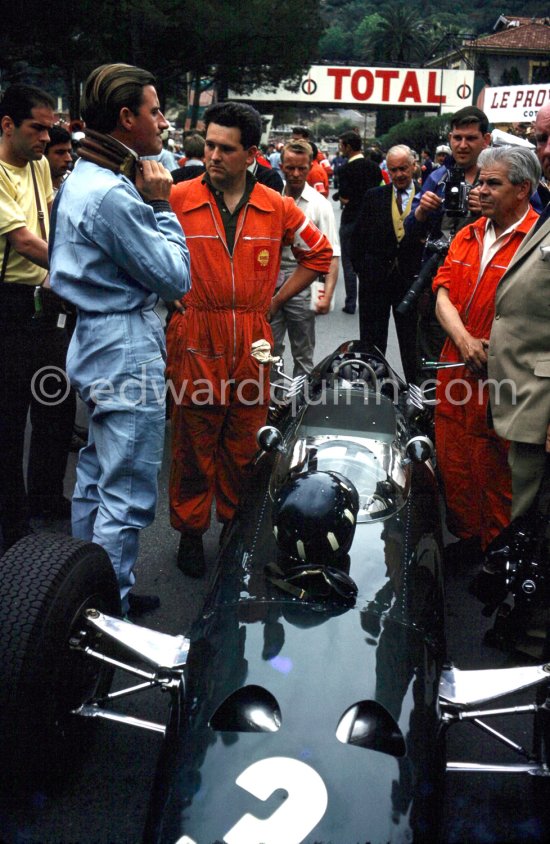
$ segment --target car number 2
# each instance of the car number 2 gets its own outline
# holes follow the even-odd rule
[[[312,767],[296,759],[285,757],[272,757],[255,762],[243,771],[236,780],[236,784],[264,802],[278,789],[284,789],[288,795],[284,803],[275,810],[271,816],[260,820],[247,812],[224,836],[223,841],[229,844],[300,844],[322,818],[325,813],[328,802],[327,790],[321,777]]]

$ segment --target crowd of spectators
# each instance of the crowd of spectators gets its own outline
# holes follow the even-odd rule
[[[72,536],[98,543],[108,552],[118,578],[123,612],[136,615],[155,606],[155,598],[133,592],[139,531],[154,519],[165,426],[165,375],[173,389],[170,521],[180,535],[177,564],[184,574],[200,578],[205,568],[203,543],[213,504],[222,529],[231,522],[255,449],[255,434],[267,417],[270,362],[283,352],[288,331],[296,376],[309,374],[313,366],[316,315],[330,312],[341,258],[346,315],[357,313],[360,341],[386,351],[390,314],[394,316],[405,380],[422,384],[429,369],[437,378],[435,429],[439,471],[451,529],[461,553],[477,558],[513,517],[527,512],[539,496],[550,449],[550,349],[545,321],[549,306],[550,226],[550,106],[541,108],[534,123],[536,150],[510,146],[492,148],[486,114],[470,105],[453,115],[448,138],[432,150],[363,148],[361,136],[353,129],[340,135],[338,153],[330,158],[318,149],[307,126],[294,127],[291,138],[260,151],[261,118],[253,107],[234,103],[213,104],[204,115],[205,130],[186,132],[181,150],[163,148],[162,138],[168,125],[160,109],[154,77],[139,68],[117,63],[95,69],[83,87],[82,110],[85,127],[76,156],[69,133],[56,123],[53,98],[39,88],[16,84],[7,89],[0,104],[0,319],[3,368],[0,390],[0,524],[4,551],[31,530],[31,518],[72,519]],[[76,392],[88,411],[86,440],[79,453],[72,504],[62,493],[75,416]],[[48,367],[67,374],[70,384],[57,403],[37,394],[36,373]],[[427,283],[404,312],[399,306],[418,276]],[[168,306],[167,340],[154,308],[160,297]],[[27,473],[23,476],[23,446],[29,409],[31,436]],[[321,281],[321,297],[312,302],[311,284]],[[341,208],[339,232],[334,211]]]

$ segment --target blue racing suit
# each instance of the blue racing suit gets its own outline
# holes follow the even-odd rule
[[[153,309],[159,297],[169,300],[178,299],[189,290],[189,255],[182,230],[167,201],[145,202],[131,181],[124,176],[81,159],[63,186],[53,210],[50,267],[52,289],[79,309],[76,327],[67,356],[67,375],[90,410],[89,440],[79,455],[72,511],[73,536],[100,544],[109,554],[119,581],[123,611],[127,610],[127,595],[135,580],[132,570],[137,559],[139,530],[151,523],[155,513],[158,473],[162,458],[165,421],[165,343],[162,325]]]

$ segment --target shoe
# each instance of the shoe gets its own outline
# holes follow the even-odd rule
[[[483,562],[484,556],[482,551],[479,536],[464,539],[460,539],[456,542],[447,545],[444,550],[444,558],[446,563],[454,567],[462,565],[468,566],[471,568],[478,565]]]
[[[78,435],[74,430],[71,439],[69,449],[71,452],[76,453],[78,452],[87,445],[87,440]]]
[[[31,518],[41,518],[51,520],[71,520],[71,501],[62,496],[50,498],[49,499],[45,496],[40,496],[29,501],[29,511]]]
[[[128,608],[127,614],[131,622],[133,617],[139,617],[160,607],[160,597],[156,595],[136,594],[131,592],[127,594]]]
[[[356,308],[354,307],[349,306],[345,306],[341,309],[344,313],[352,315],[355,314]]]
[[[205,572],[205,563],[202,534],[182,533],[180,539],[177,558],[177,565],[181,572],[189,577],[199,578],[203,576]]]

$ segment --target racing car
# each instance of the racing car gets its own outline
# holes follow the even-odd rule
[[[167,635],[122,620],[111,563],[99,547],[63,537],[30,536],[14,546],[2,558],[4,580],[0,611],[0,717],[6,745],[4,758],[14,777],[71,756],[81,727],[100,717],[163,735],[143,838],[145,844],[357,844],[436,840],[446,771],[503,771],[548,777],[549,664],[464,672],[447,662],[444,619],[442,513],[426,411],[419,391],[406,385],[377,350],[352,341],[342,344],[307,377],[279,389],[267,425],[258,432],[258,450],[237,515],[223,538],[206,604],[186,635]],[[447,761],[445,736],[450,726],[466,720],[511,750],[521,761],[492,764]],[[526,750],[490,726],[491,718],[521,710],[493,704],[494,699],[530,686],[537,687],[536,701],[521,708],[534,717],[534,748]],[[167,692],[171,703],[166,723],[156,723],[120,712],[120,701],[155,687]],[[115,668],[139,679],[136,684],[111,693],[111,679]]]

